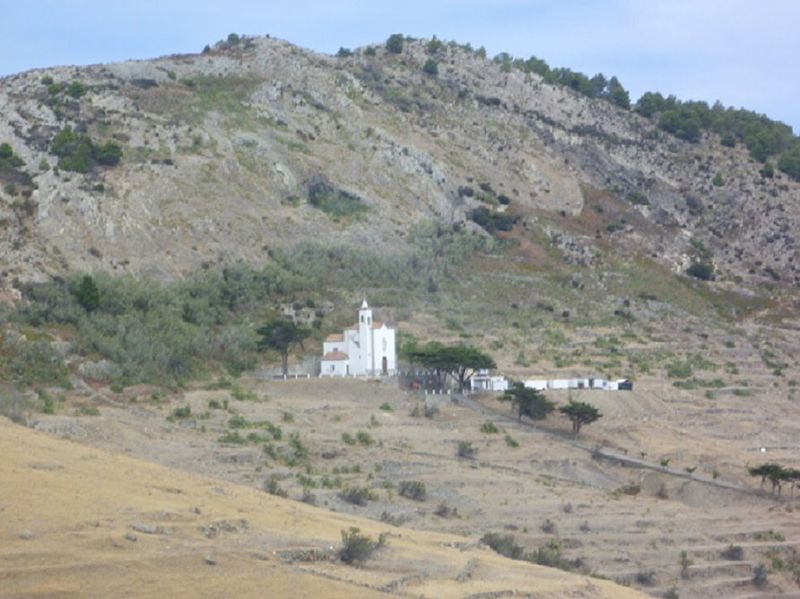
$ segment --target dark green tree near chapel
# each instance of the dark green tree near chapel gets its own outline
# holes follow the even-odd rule
[[[86,311],[90,313],[96,310],[100,304],[100,294],[97,286],[93,278],[89,275],[84,275],[74,293],[78,302]]]
[[[501,401],[510,401],[518,416],[520,422],[523,415],[533,420],[543,420],[554,410],[555,404],[545,398],[541,392],[535,389],[525,387],[522,383],[516,382],[498,399]]]
[[[570,400],[568,405],[560,407],[559,411],[567,417],[572,423],[572,428],[575,435],[579,434],[580,430],[583,425],[590,424],[598,420],[602,415],[597,408],[587,403]]]
[[[288,356],[290,351],[293,346],[298,345],[302,346],[303,340],[308,337],[311,333],[310,329],[296,325],[293,321],[281,318],[277,318],[268,322],[256,331],[260,337],[257,343],[257,347],[259,351],[273,350],[277,352],[281,355],[282,363],[282,371],[283,375],[288,375]]]
[[[456,381],[459,391],[465,391],[473,374],[479,370],[496,368],[495,361],[488,355],[473,347],[461,344],[452,346],[445,346],[437,342],[430,342],[421,346],[414,344],[404,348],[404,353],[410,361],[435,372],[439,379],[440,385],[444,386],[445,379],[449,375]]]

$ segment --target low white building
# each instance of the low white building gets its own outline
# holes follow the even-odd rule
[[[373,320],[372,312],[365,298],[358,313],[358,321],[355,326],[347,328],[340,334],[329,335],[324,342],[320,376],[366,376],[395,375],[397,366],[396,351],[396,331],[384,323]]]
[[[533,379],[524,381],[524,386],[530,388],[542,391],[547,390],[578,390],[582,389],[597,390],[633,390],[633,383],[627,379],[621,379],[612,381],[597,377],[558,379]]]
[[[470,387],[472,392],[506,391],[509,387],[509,381],[504,377],[500,375],[493,376],[489,374],[489,370],[481,369],[470,378]]]

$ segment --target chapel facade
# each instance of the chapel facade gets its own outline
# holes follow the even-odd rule
[[[390,376],[396,374],[396,330],[382,322],[374,321],[372,312],[365,298],[358,313],[358,320],[355,325],[346,329],[340,334],[329,335],[324,342],[320,376],[327,377],[366,376]]]

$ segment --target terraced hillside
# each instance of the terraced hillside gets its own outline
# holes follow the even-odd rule
[[[4,597],[132,596],[147,597],[167,593],[178,597],[281,596],[376,597],[403,594],[449,597],[501,592],[538,593],[545,597],[637,597],[642,595],[614,584],[502,558],[457,536],[395,529],[357,517],[335,514],[245,487],[180,472],[119,455],[38,434],[0,418],[3,488],[0,494],[5,523],[0,532],[0,580]],[[340,544],[340,532],[353,526],[375,537],[385,530],[389,541],[366,567],[355,567],[336,562],[332,548]]]
[[[54,416],[35,416],[34,427],[182,470],[222,479],[295,500],[314,504],[323,510],[373,519],[369,530],[384,530],[403,539],[419,530],[442,532],[459,537],[458,546],[471,547],[488,533],[513,537],[503,548],[518,546],[541,563],[609,579],[656,596],[675,588],[680,597],[792,596],[800,530],[794,517],[795,501],[788,496],[778,500],[759,490],[758,481],[748,478],[743,465],[762,457],[754,445],[767,444],[760,420],[778,416],[783,408],[779,404],[748,417],[744,397],[730,409],[736,416],[716,415],[716,425],[696,414],[709,412],[701,406],[684,416],[681,396],[664,395],[658,380],[646,379],[631,393],[585,392],[577,398],[598,404],[605,416],[573,439],[567,422],[556,417],[535,425],[519,424],[505,406],[489,395],[452,401],[449,396],[426,398],[396,390],[391,384],[323,380],[271,382],[243,378],[235,389],[199,389],[176,396],[153,399],[149,388],[131,388],[118,395],[104,390],[66,399]],[[431,567],[416,561],[391,590],[399,594],[434,596]],[[788,457],[797,451],[797,424],[787,421],[775,446],[768,446],[771,460]],[[753,584],[754,573],[763,565],[767,576],[764,585]],[[86,404],[100,408],[98,416],[77,416]],[[462,442],[474,449],[473,457],[458,457]],[[740,430],[727,430],[734,417]],[[562,403],[567,399],[551,393],[551,398]]]

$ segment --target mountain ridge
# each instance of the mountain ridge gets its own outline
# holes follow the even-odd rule
[[[28,195],[2,193],[5,279],[34,280],[72,270],[126,272],[170,280],[197,268],[243,260],[254,265],[269,261],[269,253],[303,239],[396,251],[415,223],[433,222],[485,233],[469,216],[477,208],[510,212],[524,229],[574,234],[558,215],[579,216],[587,203],[587,188],[603,194],[619,206],[620,219],[581,237],[577,243],[590,246],[602,239],[629,255],[646,254],[675,272],[687,270],[702,245],[721,278],[733,286],[797,285],[795,226],[800,185],[781,173],[767,180],[742,146],[725,147],[713,133],[695,145],[671,136],[640,115],[543,80],[538,74],[510,71],[455,46],[443,46],[436,76],[422,69],[429,55],[423,41],[407,42],[399,55],[382,48],[339,58],[313,53],[272,38],[245,38],[236,45],[220,44],[206,53],[83,67],[41,69],[5,78],[0,103],[6,117],[0,125],[0,140],[8,140],[38,187]],[[44,167],[58,161],[48,149],[53,136],[69,124],[95,138],[120,144],[125,153],[119,166],[94,167],[85,175]],[[332,214],[314,206],[309,195],[315,183],[332,197]],[[62,90],[69,81],[80,81],[86,92],[75,99]],[[54,94],[41,78],[63,86]]]

